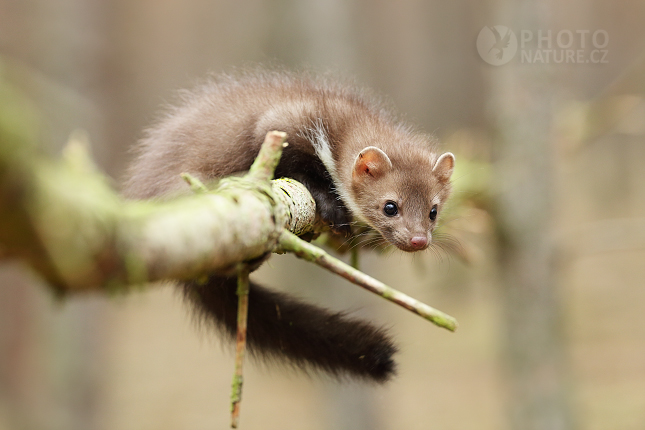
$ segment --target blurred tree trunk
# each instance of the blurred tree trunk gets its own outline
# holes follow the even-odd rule
[[[495,98],[491,118],[496,133],[495,162],[496,194],[494,209],[497,221],[498,255],[504,314],[505,337],[503,341],[503,355],[508,387],[508,404],[512,430],[558,430],[572,427],[567,393],[567,365],[557,273],[557,252],[554,240],[555,198],[554,194],[555,178],[552,141],[553,115],[558,89],[548,64],[520,64],[519,49],[515,60],[506,65],[490,69]],[[552,29],[548,3],[508,1],[500,4],[497,17],[500,22],[512,23],[519,41],[521,30],[530,30],[537,38],[537,29]]]

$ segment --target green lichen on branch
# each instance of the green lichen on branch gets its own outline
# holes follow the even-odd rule
[[[255,258],[273,250],[282,231],[294,217],[284,205],[263,173],[220,181],[218,188],[212,191],[161,202],[124,200],[111,189],[108,182],[93,165],[82,139],[71,139],[63,161],[52,161],[37,154],[31,145],[2,145],[0,151],[0,207],[12,210],[0,210],[0,241],[6,256],[24,259],[53,286],[64,292],[90,289],[127,288],[131,285],[164,279],[191,279],[213,271],[224,270],[246,260]],[[279,153],[282,149],[283,133],[269,134],[269,141]],[[303,187],[298,190],[290,190],[291,198],[308,201],[312,198]],[[256,163],[258,173],[273,168],[275,161],[265,157],[268,167],[262,163]]]

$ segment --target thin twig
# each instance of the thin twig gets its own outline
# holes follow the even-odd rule
[[[350,259],[350,263],[351,267],[357,270],[360,270],[359,265],[359,248],[356,246],[351,249]]]
[[[268,131],[259,153],[249,170],[248,175],[259,180],[269,180],[273,179],[274,172],[280,160],[282,153],[282,149],[287,145],[285,141],[287,137],[286,133],[278,131]]]
[[[198,178],[191,175],[190,173],[185,172],[180,174],[181,178],[185,180],[189,185],[191,189],[194,193],[203,193],[208,192],[207,188]]]
[[[238,271],[238,284],[237,288],[238,302],[236,347],[235,370],[232,384],[231,405],[232,412],[231,423],[231,428],[237,428],[238,424],[243,382],[243,363],[246,346],[248,305],[249,283],[249,267],[245,264],[240,264]]]
[[[280,237],[279,242],[282,249],[291,252],[308,261],[315,263],[376,294],[405,308],[417,314],[439,326],[454,332],[458,325],[456,320],[452,317],[396,290],[369,276],[355,269],[343,262],[333,257],[321,249],[300,239],[291,233],[285,230]]]

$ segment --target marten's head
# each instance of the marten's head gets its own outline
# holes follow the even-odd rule
[[[357,154],[353,164],[351,179],[351,192],[352,196],[355,215],[375,229],[388,241],[403,251],[412,252],[426,249],[432,241],[432,234],[441,210],[451,191],[450,180],[455,162],[454,154],[447,152],[439,156],[432,152],[413,146],[403,151],[399,148],[388,155],[385,151],[374,146],[368,146]]]

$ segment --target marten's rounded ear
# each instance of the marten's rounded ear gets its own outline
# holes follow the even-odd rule
[[[359,179],[367,177],[379,178],[390,170],[392,166],[391,161],[385,152],[378,148],[373,146],[370,146],[363,149],[357,156],[354,163],[352,177],[355,179]]]
[[[449,152],[446,152],[439,157],[434,166],[432,172],[437,176],[440,181],[447,182],[450,178],[453,172],[454,167],[455,163],[455,158],[453,154]]]

